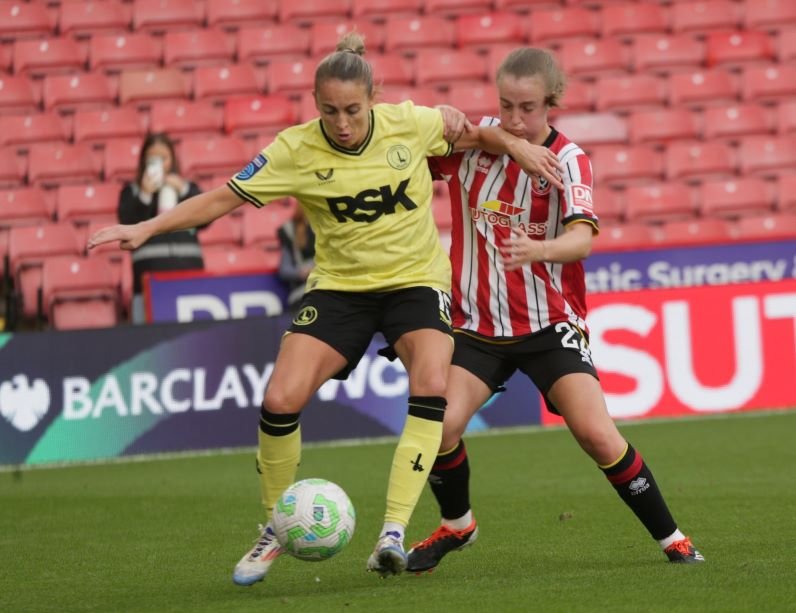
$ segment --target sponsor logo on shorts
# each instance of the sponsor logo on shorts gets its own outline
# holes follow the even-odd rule
[[[318,316],[318,312],[316,308],[312,306],[304,306],[301,310],[296,316],[293,320],[293,324],[300,326],[312,324],[316,320]]]

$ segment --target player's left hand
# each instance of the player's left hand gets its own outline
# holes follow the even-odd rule
[[[565,188],[559,174],[563,169],[556,155],[549,148],[532,144],[523,139],[517,139],[511,146],[511,156],[527,174],[542,177],[558,189]]]
[[[456,143],[465,131],[472,129],[472,125],[466,117],[464,113],[453,107],[448,105],[437,105],[436,108],[441,112],[444,125],[444,129],[443,136],[446,141],[450,143]]]
[[[512,227],[510,237],[505,240],[500,246],[500,251],[503,258],[506,270],[514,270],[528,263],[535,262],[544,261],[544,248],[543,241],[533,240],[527,236],[527,234],[517,227]]]

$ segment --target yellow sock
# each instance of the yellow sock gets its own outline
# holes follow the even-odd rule
[[[257,468],[260,478],[262,501],[268,519],[270,519],[272,510],[284,490],[294,483],[301,455],[301,432],[299,426],[294,431],[286,435],[276,436],[267,434],[258,429],[259,449],[257,455]]]
[[[442,417],[445,405],[444,398],[410,398],[410,411],[394,455],[388,484],[385,522],[396,523],[407,526],[435,460],[438,452],[442,434]],[[419,406],[419,412],[417,402],[427,406]]]

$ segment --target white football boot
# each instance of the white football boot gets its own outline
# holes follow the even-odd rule
[[[249,586],[263,580],[270,567],[276,558],[284,552],[283,548],[279,545],[270,522],[265,526],[260,526],[261,535],[257,540],[253,548],[243,556],[236,566],[233,573],[233,582],[238,585]]]

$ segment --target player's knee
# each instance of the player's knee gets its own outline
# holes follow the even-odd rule
[[[579,444],[592,459],[599,464],[609,464],[615,461],[621,454],[625,447],[625,441],[618,433],[606,432],[594,429],[581,432],[576,435]]]
[[[410,377],[410,394],[418,396],[437,396],[444,397],[446,392],[446,373],[442,371],[437,371],[430,369],[424,372],[421,368],[419,373],[413,373]]]
[[[303,408],[304,400],[295,393],[291,393],[283,387],[275,386],[269,386],[265,394],[264,401],[264,405],[269,412],[276,414],[298,413]]]

